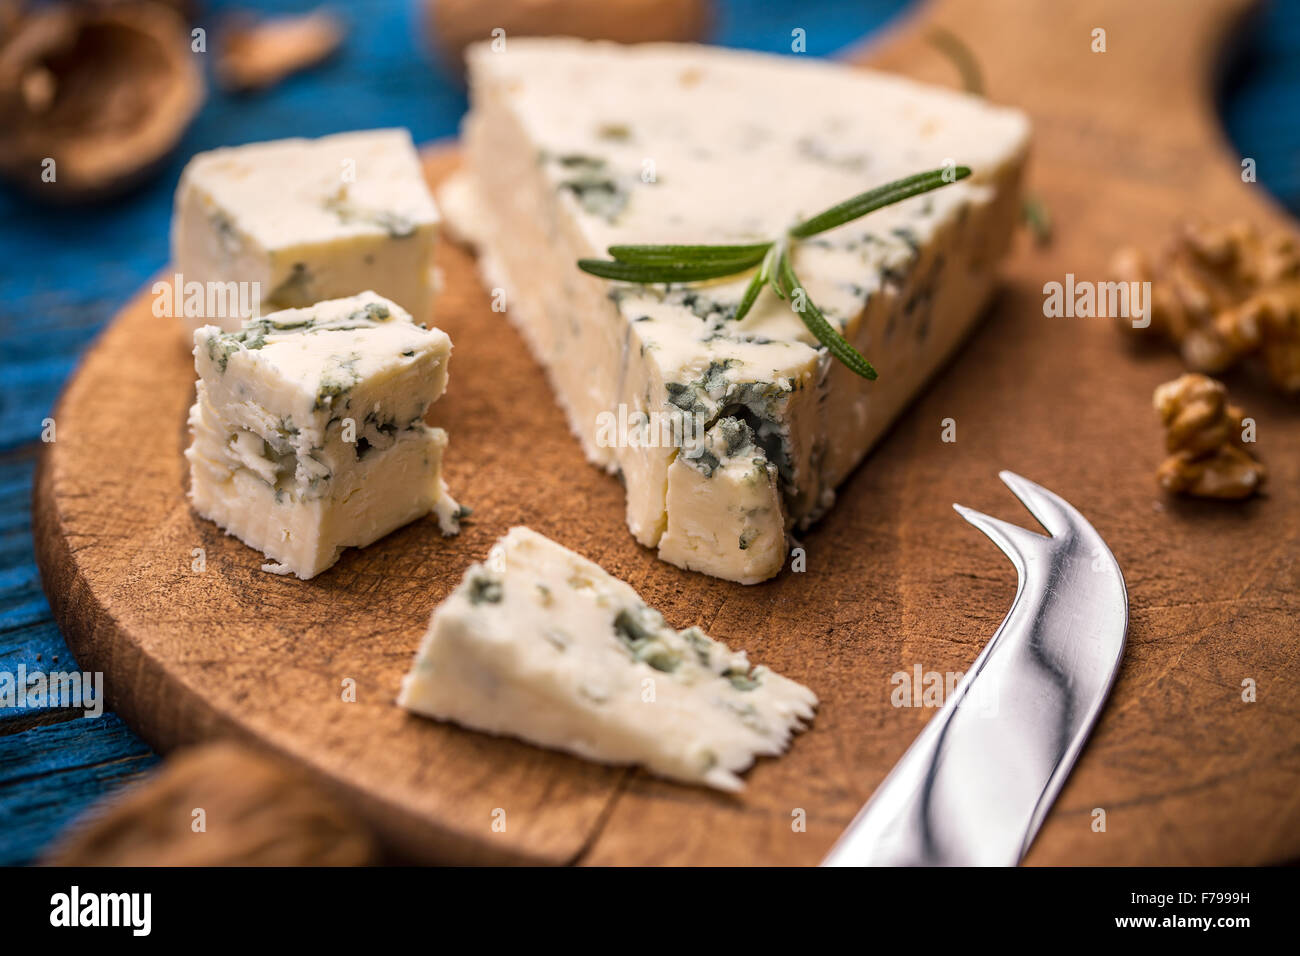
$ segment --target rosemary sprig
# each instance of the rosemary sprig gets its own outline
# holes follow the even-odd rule
[[[931,30],[927,39],[953,62],[961,75],[964,91],[980,96],[984,96],[984,84],[982,72],[978,61],[969,47],[958,35],[943,27],[936,27]]]
[[[788,300],[807,328],[831,355],[862,377],[873,381],[878,375],[870,363],[836,330],[813,302],[794,271],[789,251],[791,243],[833,229],[881,208],[969,177],[971,170],[963,165],[928,171],[876,187],[833,206],[791,227],[776,241],[744,244],[715,245],[681,244],[609,246],[610,259],[579,259],[578,268],[600,278],[644,284],[680,283],[736,276],[757,266],[736,309],[735,320],[743,319],[753,306],[766,283],[779,298]]]
[[[949,58],[961,74],[964,91],[982,97],[986,94],[982,71],[978,61],[971,50],[961,38],[946,28],[939,27],[932,30],[928,37],[929,41]],[[1045,204],[1039,196],[1030,192],[1025,192],[1022,201],[1022,220],[1033,236],[1035,244],[1041,247],[1050,244],[1052,237],[1051,217]]]
[[[1026,193],[1022,201],[1022,215],[1025,222],[1034,236],[1035,243],[1039,246],[1044,246],[1050,243],[1052,235],[1052,223],[1050,215],[1046,206],[1036,194]]]
[[[971,170],[963,165],[924,172],[877,187],[836,205],[789,229],[789,235],[794,238],[807,238],[844,224],[878,209],[935,189],[967,177],[971,174]]]

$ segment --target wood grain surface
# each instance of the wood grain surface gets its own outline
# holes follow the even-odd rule
[[[961,36],[981,61],[990,98],[1028,110],[1036,126],[1029,185],[1051,209],[1056,237],[1046,249],[1020,235],[995,306],[965,348],[841,489],[838,506],[804,539],[809,569],[748,588],[663,565],[626,533],[620,483],[587,464],[518,334],[490,306],[466,252],[444,243],[437,256],[447,281],[435,320],[456,342],[450,390],[430,416],[452,434],[446,472],[453,494],[476,511],[460,537],[444,540],[429,520],[399,531],[308,583],[260,573],[262,557],[191,513],[185,501],[185,414],[193,394],[193,363],[173,327],[152,315],[147,294],[125,307],[65,391],[35,487],[35,533],[46,592],[81,666],[105,671],[110,705],[160,750],[216,736],[238,736],[301,764],[372,822],[404,858],[457,862],[815,864],[934,711],[891,706],[895,672],[963,672],[996,628],[1014,596],[1014,571],[993,546],[951,512],[952,501],[1031,524],[995,473],[1007,467],[1051,488],[1079,507],[1109,543],[1126,575],[1131,603],[1129,649],[1110,702],[1026,863],[1244,864],[1300,858],[1300,686],[1294,676],[1300,607],[1300,410],[1245,373],[1227,378],[1234,398],[1258,421],[1259,453],[1272,471],[1266,495],[1240,505],[1167,499],[1151,477],[1163,453],[1150,391],[1181,370],[1170,352],[1136,353],[1108,320],[1043,318],[1043,282],[1103,278],[1107,257],[1119,244],[1155,245],[1184,216],[1286,222],[1258,185],[1246,184],[1213,116],[1212,89],[1218,54],[1250,4],[1236,1],[1077,4],[956,0],[930,6],[862,53],[873,65],[956,86],[956,69],[925,37],[936,22]],[[677,627],[697,625],[817,691],[823,702],[815,723],[783,759],[760,761],[737,797],[678,785],[409,716],[391,703],[432,609],[500,533],[517,522],[535,527],[629,581]],[[437,181],[457,160],[449,151],[430,154],[429,175]],[[1107,30],[1107,52],[1091,53],[1091,30]],[[941,441],[941,420],[956,419],[957,442]],[[193,572],[193,548],[205,548],[207,571]],[[1107,810],[1106,832],[1092,830],[1094,808]],[[1242,701],[1244,679],[1257,683],[1258,701]],[[356,702],[343,701],[344,681],[356,681]]]

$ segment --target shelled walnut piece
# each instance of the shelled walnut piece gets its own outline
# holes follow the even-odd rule
[[[1263,234],[1249,224],[1236,223],[1224,228],[1188,223],[1153,262],[1137,249],[1120,250],[1111,267],[1121,281],[1152,282],[1150,328],[1179,346],[1185,364],[1194,371],[1215,374],[1233,366],[1250,354],[1261,356],[1275,385],[1289,394],[1300,394],[1300,241],[1285,231]]]
[[[375,861],[375,846],[368,831],[320,793],[310,781],[239,745],[218,743],[183,751],[167,760],[161,771],[72,828],[46,860],[47,864],[85,866],[225,866],[364,865]],[[204,831],[194,832],[197,809],[203,809]]]
[[[1243,411],[1227,402],[1226,390],[1222,383],[1201,374],[1188,373],[1155,389],[1153,403],[1166,429],[1166,448],[1170,455],[1157,470],[1157,480],[1168,491],[1200,497],[1227,499],[1246,498],[1258,491],[1266,476],[1265,468],[1245,450]]]

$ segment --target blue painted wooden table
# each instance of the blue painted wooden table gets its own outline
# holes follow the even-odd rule
[[[196,152],[219,146],[297,135],[313,136],[360,127],[406,126],[420,143],[454,135],[466,105],[463,92],[425,45],[414,0],[354,0],[345,7],[350,32],[343,52],[328,64],[259,96],[233,97],[214,91],[168,166],[149,184],[125,198],[88,210],[52,210],[0,192],[0,563],[0,672],[72,670],[76,665],[49,613],[34,562],[30,524],[30,485],[43,422],[82,351],[122,304],[165,264],[172,192],[184,162]],[[60,829],[102,795],[147,769],[158,758],[113,714],[86,720],[79,711],[47,707],[0,708],[0,864],[30,863]],[[1222,99],[1226,128],[1240,151],[1256,160],[1260,181],[1300,213],[1300,4],[1276,4],[1268,11],[1242,66],[1230,78]],[[805,29],[809,54],[826,56],[860,39],[907,6],[904,0],[722,0],[713,39],[726,45],[789,53],[792,28]],[[222,13],[237,6],[282,10],[310,9],[310,0],[208,4],[201,23],[213,33]]]

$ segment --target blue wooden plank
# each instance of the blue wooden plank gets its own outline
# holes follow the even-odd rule
[[[1252,35],[1249,55],[1240,59],[1221,92],[1220,107],[1227,133],[1241,155],[1256,160],[1258,181],[1293,212],[1300,216],[1300,87],[1300,3],[1273,2],[1266,5],[1259,25]]]
[[[781,54],[792,54],[793,31],[801,29],[805,53],[814,56],[831,55],[853,44],[909,6],[907,0],[822,0],[800,3],[777,3],[770,0],[729,0],[718,4],[714,41],[721,45]]]
[[[37,448],[29,446],[19,452],[0,456],[0,674],[16,675],[21,667],[27,672],[76,669],[76,664],[54,622],[40,582],[35,562],[30,522],[30,489]],[[7,726],[10,722],[30,717],[32,708],[25,705],[0,708],[0,734],[10,733]]]
[[[35,860],[53,837],[85,811],[105,793],[135,779],[156,763],[157,759],[116,716],[107,715],[97,719],[75,719],[0,738],[0,861],[0,865],[24,864]]]

